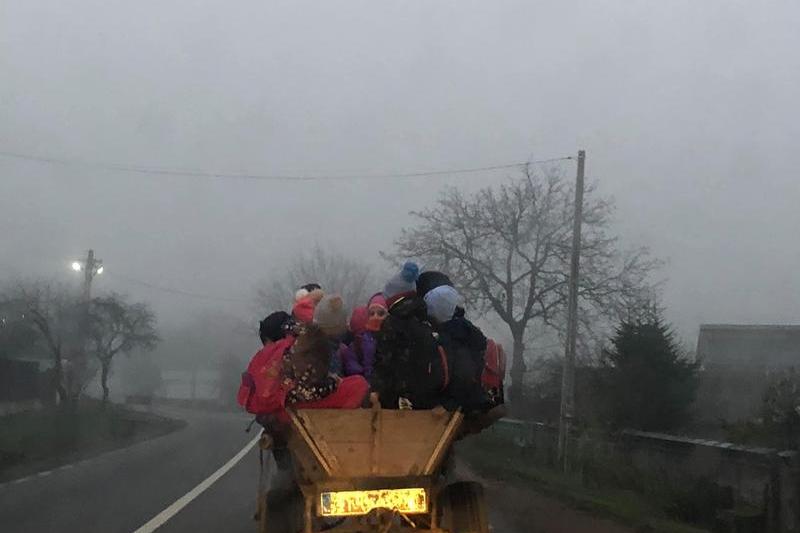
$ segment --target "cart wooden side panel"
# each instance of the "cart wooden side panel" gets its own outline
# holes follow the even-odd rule
[[[389,410],[375,409],[335,410],[329,409],[290,411],[293,430],[290,445],[298,461],[302,476],[310,483],[333,478],[393,477],[430,475],[438,468],[452,444],[463,417],[459,412],[451,413],[441,409],[426,411]]]

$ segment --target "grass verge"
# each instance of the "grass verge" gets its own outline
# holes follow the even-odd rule
[[[0,482],[21,477],[31,473],[52,468],[168,433],[184,426],[185,422],[152,414],[129,410],[119,405],[109,404],[104,407],[97,401],[87,400],[82,402],[76,412],[66,412],[62,410],[52,409],[12,414],[0,418]]]
[[[579,475],[564,474],[546,466],[534,464],[532,457],[526,457],[525,451],[490,430],[458,443],[458,455],[478,474],[487,479],[499,480],[527,490],[533,490],[561,500],[571,507],[614,520],[633,527],[638,531],[660,533],[706,533],[708,531],[668,517],[660,504],[635,491],[606,487],[586,487]]]

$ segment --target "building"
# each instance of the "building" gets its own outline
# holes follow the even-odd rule
[[[800,325],[751,325],[708,324],[700,326],[697,348],[697,356],[702,363],[703,373],[698,394],[698,411],[702,419],[712,421],[724,420],[734,421],[758,416],[764,392],[771,373],[793,367],[800,368]]]

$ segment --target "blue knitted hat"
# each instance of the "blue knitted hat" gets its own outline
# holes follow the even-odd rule
[[[383,292],[384,297],[388,299],[396,295],[403,293],[412,292],[416,290],[416,281],[419,276],[419,267],[415,262],[407,261],[403,266],[401,270],[389,279],[385,285]]]

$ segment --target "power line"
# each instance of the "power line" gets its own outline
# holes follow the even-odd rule
[[[142,280],[121,275],[115,272],[108,271],[105,273],[124,281],[162,292],[193,298],[211,300],[231,302],[244,302],[253,303],[252,299],[232,297],[227,297],[215,295],[196,293],[153,284]]]
[[[523,167],[533,164],[541,164],[574,159],[570,156],[486,166],[439,170],[391,173],[335,175],[276,175],[245,173],[217,172],[210,171],[120,164],[77,160],[4,151],[0,151],[0,156],[4,157],[54,165],[71,166],[123,172],[153,175],[193,177],[224,179],[259,180],[270,181],[338,181],[368,179],[385,179],[414,178],[482,172]]]

